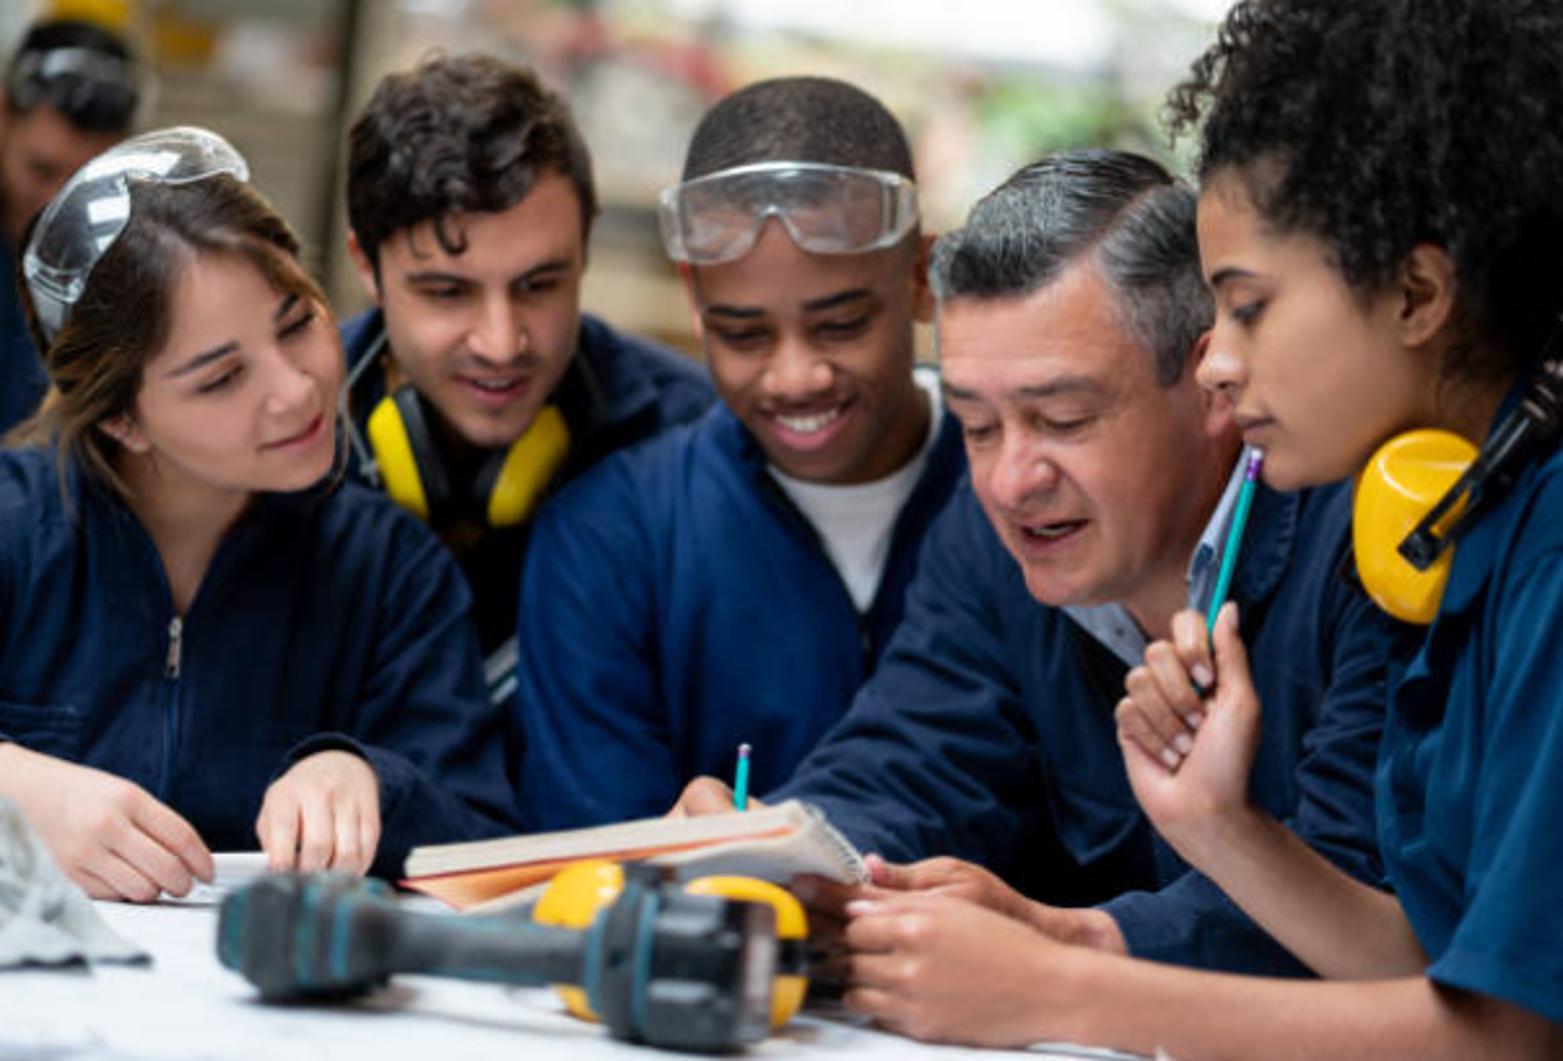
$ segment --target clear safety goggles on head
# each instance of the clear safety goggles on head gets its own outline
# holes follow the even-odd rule
[[[807,162],[779,161],[741,166],[700,177],[664,190],[659,197],[659,219],[666,252],[673,260],[705,266],[738,259],[751,250],[767,220],[777,218],[799,249],[818,254],[846,254],[868,252],[896,244],[917,224],[918,214],[914,182],[894,172]]]
[[[45,336],[52,343],[84,289],[93,268],[124,230],[132,213],[130,191],[133,180],[181,185],[224,173],[246,182],[250,171],[244,158],[221,136],[199,127],[176,127],[136,136],[97,156],[77,171],[41,212],[23,257],[23,274]]]

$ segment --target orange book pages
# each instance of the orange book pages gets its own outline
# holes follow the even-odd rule
[[[617,861],[630,861],[679,852],[732,844],[734,840],[725,838],[680,844],[664,844],[606,851],[587,856],[557,859],[402,879],[399,885],[437,898],[459,911],[552,878],[562,868],[585,857],[607,857]],[[789,826],[744,836],[744,842],[788,835],[793,831]]]

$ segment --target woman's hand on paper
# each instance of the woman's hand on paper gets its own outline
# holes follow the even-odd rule
[[[135,783],[105,772],[27,750],[16,744],[0,744],[0,794],[14,799],[66,874],[92,898],[152,903],[165,891],[178,897],[189,893],[194,879],[211,881],[214,871],[212,856],[192,825]]]
[[[1060,959],[1069,949],[1011,918],[946,894],[904,893],[877,899],[856,900],[848,905],[845,939],[851,951],[845,1006],[870,1016],[887,1029],[919,1039],[991,1047],[1023,1047],[1044,1038],[1069,1038],[1068,1030],[1047,1025],[1057,1010],[1046,996]]]
[[[314,753],[296,763],[268,789],[255,827],[270,870],[312,872],[331,869],[362,875],[372,863],[380,837],[379,784],[371,764],[352,752],[334,749]]]
[[[1174,642],[1158,642],[1147,648],[1145,665],[1130,672],[1126,684],[1128,694],[1116,709],[1119,743],[1137,800],[1160,832],[1186,859],[1201,865],[1201,849],[1221,831],[1223,822],[1249,814],[1248,782],[1259,738],[1261,706],[1251,680],[1246,651],[1239,636],[1237,606],[1231,602],[1223,607],[1210,639],[1215,653],[1207,650],[1204,620],[1196,612],[1184,611],[1173,619]]]

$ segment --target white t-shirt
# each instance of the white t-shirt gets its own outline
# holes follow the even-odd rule
[[[914,457],[891,475],[876,481],[851,485],[825,485],[796,480],[769,465],[770,473],[820,535],[828,555],[840,575],[859,614],[867,611],[875,598],[886,564],[897,518],[914,491],[926,465],[941,424],[942,405],[936,370],[920,367],[914,371],[914,380],[930,399],[929,435]]]

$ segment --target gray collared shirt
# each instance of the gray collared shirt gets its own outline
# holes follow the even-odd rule
[[[1196,544],[1187,571],[1190,607],[1200,611],[1207,605],[1217,575],[1220,552],[1229,530],[1251,451],[1246,445],[1236,463],[1221,497]],[[1149,640],[1124,605],[1119,602],[1092,606],[1064,606],[1063,611],[1077,624],[1131,667],[1140,663]]]

